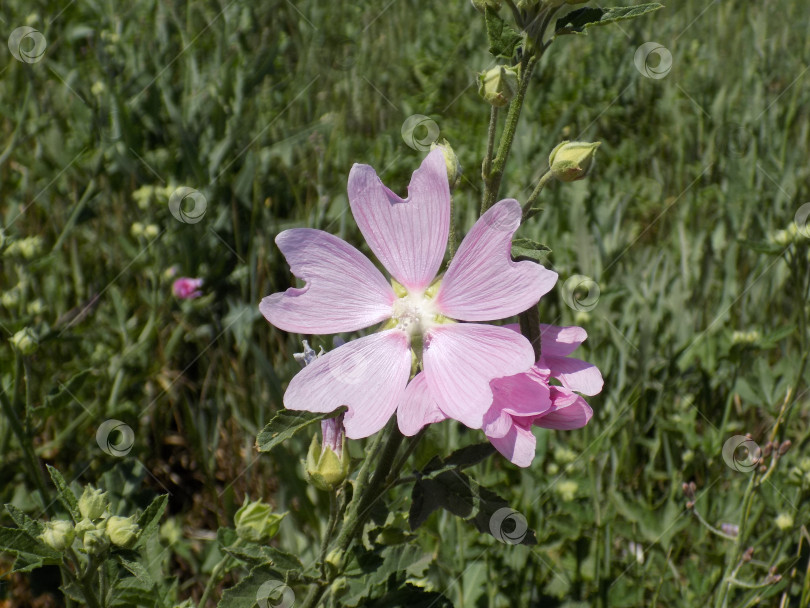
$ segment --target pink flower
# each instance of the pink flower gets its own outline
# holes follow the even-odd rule
[[[535,454],[536,439],[531,430],[532,425],[557,430],[569,430],[584,427],[593,415],[592,409],[578,393],[591,396],[601,392],[603,379],[597,367],[580,360],[568,357],[587,337],[585,330],[578,327],[561,327],[541,325],[541,358],[528,371],[507,377],[493,379],[490,383],[493,395],[491,406],[485,414],[482,427],[487,437],[498,451],[519,467],[530,466]],[[410,385],[418,387],[409,393],[411,398],[398,408],[398,423],[403,434],[412,435],[419,431],[424,425],[441,421],[448,417],[428,389],[420,373]],[[509,329],[519,333],[518,325],[507,325]],[[556,379],[561,385],[550,385],[550,378]]]
[[[197,278],[192,278],[182,277],[175,280],[172,287],[173,293],[178,299],[193,299],[201,296],[203,292],[199,290],[203,283],[203,279]]]
[[[286,331],[313,334],[351,332],[385,322],[379,332],[354,340],[317,358],[292,379],[283,398],[287,409],[327,413],[342,405],[348,406],[344,421],[348,438],[368,437],[382,428],[409,391],[421,389],[408,384],[414,359],[424,371],[420,375],[446,415],[479,429],[492,402],[491,379],[528,370],[535,359],[528,339],[503,327],[472,323],[509,317],[535,304],[556,282],[557,274],[533,262],[513,262],[510,255],[512,235],[520,224],[521,206],[510,198],[491,207],[477,222],[461,244],[442,280],[435,280],[445,254],[450,218],[450,196],[444,155],[439,148],[430,153],[412,177],[405,200],[386,188],[370,166],[354,164],[349,177],[348,196],[354,217],[370,248],[395,281],[390,284],[375,266],[354,247],[327,232],[311,229],[292,229],[281,233],[275,238],[293,273],[307,284],[265,297],[259,308],[270,323]]]

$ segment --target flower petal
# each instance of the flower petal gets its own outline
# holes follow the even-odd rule
[[[533,363],[534,355],[530,343],[521,335],[499,326],[472,324],[447,324],[431,328],[425,335],[423,353],[423,366],[429,388],[444,414],[459,421],[472,428],[482,428],[484,415],[492,404],[493,396],[489,382],[495,378],[517,374],[528,370]]]
[[[425,158],[419,169],[414,172],[408,188],[408,198],[403,200],[384,185],[371,166],[355,164],[349,174],[348,195],[353,215],[370,248],[395,279],[411,291],[423,290],[433,281],[442,262],[447,244],[450,216],[450,197],[446,165],[443,151],[437,148]]]
[[[558,430],[571,430],[584,427],[593,416],[593,411],[583,398],[558,387],[552,387],[552,398],[555,404],[548,413],[542,415],[534,420],[534,426]],[[560,399],[553,398],[555,392],[560,394]]]
[[[548,368],[552,377],[556,378],[568,389],[590,396],[598,394],[603,389],[603,378],[599,369],[594,365],[578,359],[566,357],[548,356],[544,354],[538,364]]]
[[[581,345],[587,338],[587,333],[583,328],[575,326],[562,327],[544,324],[540,324],[541,338],[541,350],[544,355],[558,356],[563,357],[569,355]]]
[[[534,458],[536,451],[536,439],[531,430],[526,428],[521,425],[516,423],[511,428],[507,434],[503,437],[489,437],[491,443],[497,450],[514,464],[521,467],[529,467]]]
[[[404,396],[397,409],[397,419],[399,428],[403,435],[412,436],[419,432],[426,425],[443,421],[447,418],[431,395],[424,372],[419,372],[411,381],[406,388]]]
[[[480,217],[460,245],[440,286],[436,301],[438,309],[450,318],[467,321],[486,321],[506,318],[524,311],[538,302],[541,297],[552,289],[557,279],[557,274],[532,261],[513,262],[511,256],[511,244],[512,236],[519,226],[522,212],[520,204],[515,199],[506,199],[496,204]]]
[[[269,322],[285,331],[309,334],[327,334],[359,330],[391,317],[395,295],[391,286],[372,262],[356,249],[338,237],[319,230],[302,228],[283,231],[274,239],[286,258],[294,275],[307,282],[303,288],[292,288],[263,298],[259,309]]]
[[[493,407],[500,407],[510,415],[525,416],[538,415],[548,410],[552,407],[548,377],[541,368],[533,366],[528,372],[507,377],[497,378],[490,383],[493,393]]]
[[[348,406],[344,421],[347,438],[358,439],[374,434],[383,427],[394,412],[403,395],[410,374],[411,360],[409,340],[405,333],[395,328],[354,340],[319,357],[296,375],[291,381],[284,396],[284,404],[287,409],[315,412],[330,412],[342,405]]]

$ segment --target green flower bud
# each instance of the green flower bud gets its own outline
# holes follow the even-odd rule
[[[237,534],[242,539],[256,542],[267,541],[277,534],[281,520],[285,517],[286,513],[276,515],[270,505],[261,501],[249,502],[246,496],[243,506],[235,514],[234,521]]]
[[[86,552],[91,555],[98,555],[104,552],[109,546],[109,538],[106,529],[106,520],[103,520],[92,529],[86,530],[83,535],[83,547]]]
[[[792,529],[794,524],[794,518],[790,513],[786,513],[782,512],[784,513],[779,513],[775,520],[776,525],[780,530],[784,531]]]
[[[131,548],[137,540],[140,529],[137,523],[135,516],[128,517],[112,516],[107,521],[107,532],[112,543],[117,546],[124,548]]]
[[[485,9],[488,7],[496,11],[499,10],[502,4],[502,0],[471,0],[471,4],[481,13],[485,13]]]
[[[13,257],[21,257],[27,260],[33,259],[41,254],[43,247],[43,239],[39,236],[28,237],[12,242],[6,250],[6,254]]]
[[[63,520],[53,520],[55,521],[46,522],[44,531],[39,537],[45,544],[57,551],[63,552],[70,547],[75,537],[75,533],[74,528],[71,522]]]
[[[319,445],[317,435],[313,437],[307,456],[306,467],[306,478],[318,489],[326,491],[333,491],[343,483],[349,472],[349,458],[347,454],[344,455],[345,439],[345,431],[342,423],[343,415],[322,421],[323,446]]]
[[[493,106],[500,107],[506,106],[514,96],[518,89],[518,74],[517,67],[512,67],[498,66],[487,71],[479,75],[479,84],[478,93],[483,99]]]
[[[554,148],[549,157],[549,163],[552,174],[560,181],[569,182],[580,180],[585,178],[592,164],[595,153],[601,142],[592,143],[584,142],[574,142],[564,141]]]
[[[31,355],[38,349],[38,337],[34,331],[30,328],[26,327],[13,335],[10,341],[14,348],[19,351],[21,355]]]
[[[79,501],[79,509],[82,517],[91,520],[96,520],[102,517],[108,506],[108,501],[106,492],[102,492],[100,489],[96,489],[91,486],[86,486]]]
[[[85,534],[89,531],[96,530],[96,525],[86,517],[76,524],[75,528],[76,536],[80,541],[84,541]]]
[[[440,148],[444,154],[447,171],[450,190],[454,189],[462,173],[460,164],[454,151],[446,139],[442,139],[440,143],[435,143],[431,144],[431,151],[437,148]]]

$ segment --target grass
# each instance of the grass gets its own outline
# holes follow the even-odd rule
[[[170,493],[161,576],[178,579],[177,599],[198,598],[219,555],[212,533],[230,522],[245,493],[289,511],[279,543],[311,561],[329,503],[302,480],[307,437],[296,438],[279,454],[258,456],[253,447],[256,434],[280,407],[285,384],[296,370],[301,338],[272,329],[257,312],[260,297],[291,285],[288,269],[272,240],[278,231],[293,226],[319,227],[360,245],[362,240],[348,210],[345,185],[352,162],[371,163],[398,193],[424,154],[403,142],[401,124],[414,113],[429,116],[454,147],[465,173],[454,199],[457,224],[468,230],[476,216],[489,110],[476,94],[475,74],[491,65],[482,20],[467,1],[432,5],[411,0],[343,5],[313,2],[133,2],[4,3],[3,32],[28,24],[48,41],[44,59],[28,65],[5,55],[0,93],[2,226],[6,241],[0,272],[0,381],[7,394],[18,380],[23,420],[39,458],[84,484],[114,473],[135,480],[124,500],[143,507],[155,493]],[[456,606],[696,606],[720,600],[724,583],[750,544],[756,551],[732,579],[760,584],[774,565],[782,580],[755,590],[732,583],[727,605],[806,606],[810,475],[807,380],[807,240],[783,252],[771,239],[809,199],[810,17],[801,1],[777,0],[761,5],[684,0],[646,17],[556,41],[536,72],[500,194],[525,200],[546,168],[548,152],[562,139],[602,140],[595,169],[585,181],[547,186],[540,200],[544,209],[518,233],[549,245],[560,283],[541,308],[544,322],[582,325],[590,333],[581,357],[598,364],[606,379],[603,394],[589,400],[596,416],[583,431],[539,433],[538,459],[528,471],[495,457],[475,469],[478,480],[506,496],[538,532],[537,548],[503,546],[447,514],[434,515],[418,534],[432,561],[414,580],[451,598]],[[793,447],[754,492],[749,511],[742,513],[751,476],[726,466],[721,451],[727,438],[748,433],[760,444],[789,439]],[[0,420],[0,498],[35,515],[42,511],[6,418]],[[478,434],[447,423],[430,429],[415,461],[482,439]],[[637,46],[654,40],[672,52],[673,68],[662,80],[643,78],[632,62]],[[136,440],[126,460],[103,453],[94,437],[106,419],[125,421]],[[199,223],[181,223],[170,214],[168,196],[178,185],[194,188],[206,197],[205,215]],[[595,280],[594,308],[574,310],[563,302],[564,280],[577,273]],[[184,303],[171,298],[168,270],[175,265],[180,275],[205,278],[205,297]],[[693,516],[681,486],[694,480],[698,513],[709,523],[741,525],[737,540],[718,538]],[[38,352],[21,359],[22,381],[8,338],[26,326],[41,334]],[[30,583],[38,593],[56,588],[35,572]],[[9,243],[35,237],[28,257]],[[407,493],[392,492],[392,502],[407,509]],[[790,514],[793,524],[777,527],[778,514]]]

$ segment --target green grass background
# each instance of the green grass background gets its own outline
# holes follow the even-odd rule
[[[6,251],[0,259],[0,383],[9,392],[17,372],[25,374],[26,420],[40,457],[82,484],[118,476],[132,480],[120,500],[142,507],[154,493],[170,492],[164,556],[154,572],[179,579],[178,598],[197,597],[219,555],[211,532],[228,524],[246,492],[291,512],[279,536],[281,544],[311,561],[327,510],[326,498],[304,484],[302,462],[309,437],[295,438],[283,453],[259,456],[253,447],[256,434],[279,408],[301,339],[273,329],[257,312],[260,297],[290,286],[291,276],[272,239],[282,228],[319,227],[361,246],[362,240],[348,210],[345,185],[352,162],[371,163],[390,187],[401,194],[424,154],[407,146],[399,132],[406,117],[421,113],[433,119],[458,154],[465,176],[454,195],[456,221],[463,232],[476,218],[489,110],[476,94],[476,73],[492,65],[481,18],[467,2],[206,1],[52,2],[14,0],[0,5],[3,37],[23,24],[40,30],[48,44],[38,63],[22,64],[0,47],[0,219],[6,243],[38,236],[40,248],[29,258]],[[434,515],[419,535],[430,562],[415,582],[448,595],[457,606],[698,606],[712,599],[735,543],[712,535],[686,509],[681,483],[696,481],[699,511],[711,524],[737,523],[749,476],[726,467],[720,450],[728,437],[748,433],[764,445],[789,388],[799,387],[789,418],[778,435],[794,444],[772,477],[758,488],[749,526],[756,561],[741,568],[738,579],[759,583],[773,564],[784,579],[760,589],[733,588],[730,605],[799,605],[808,565],[808,396],[797,376],[807,344],[807,245],[794,244],[792,266],[763,240],[789,226],[801,205],[810,201],[808,147],[810,140],[810,14],[801,0],[760,3],[680,0],[652,15],[556,41],[535,75],[500,195],[524,200],[547,167],[548,152],[562,139],[602,140],[596,166],[586,181],[550,185],[540,199],[545,210],[519,231],[553,249],[549,262],[562,279],[540,308],[544,322],[583,325],[590,337],[578,354],[599,366],[606,380],[591,423],[579,432],[539,432],[538,458],[529,470],[519,470],[498,456],[473,470],[476,478],[509,499],[539,534],[535,548],[501,545],[447,514]],[[0,500],[36,511],[18,444],[0,418]],[[135,447],[125,460],[106,455],[95,443],[96,428],[106,419],[124,420],[135,431]],[[672,52],[673,70],[660,81],[642,77],[632,62],[636,48],[646,41],[657,41]],[[449,423],[432,428],[415,461],[481,440],[482,435]],[[170,215],[166,197],[178,186],[194,187],[207,197],[206,214],[198,224],[183,224]],[[574,311],[562,302],[563,281],[576,273],[596,280],[599,298],[591,311]],[[205,297],[183,303],[172,298],[167,270],[204,278]],[[26,326],[42,334],[40,347],[18,371],[8,338]],[[782,530],[774,522],[779,513],[792,515],[794,524]],[[759,337],[744,345],[733,332],[753,332]],[[407,494],[391,493],[393,503],[407,509]],[[69,391],[71,378],[85,372],[83,384]],[[331,338],[315,338],[313,345],[331,347]]]

